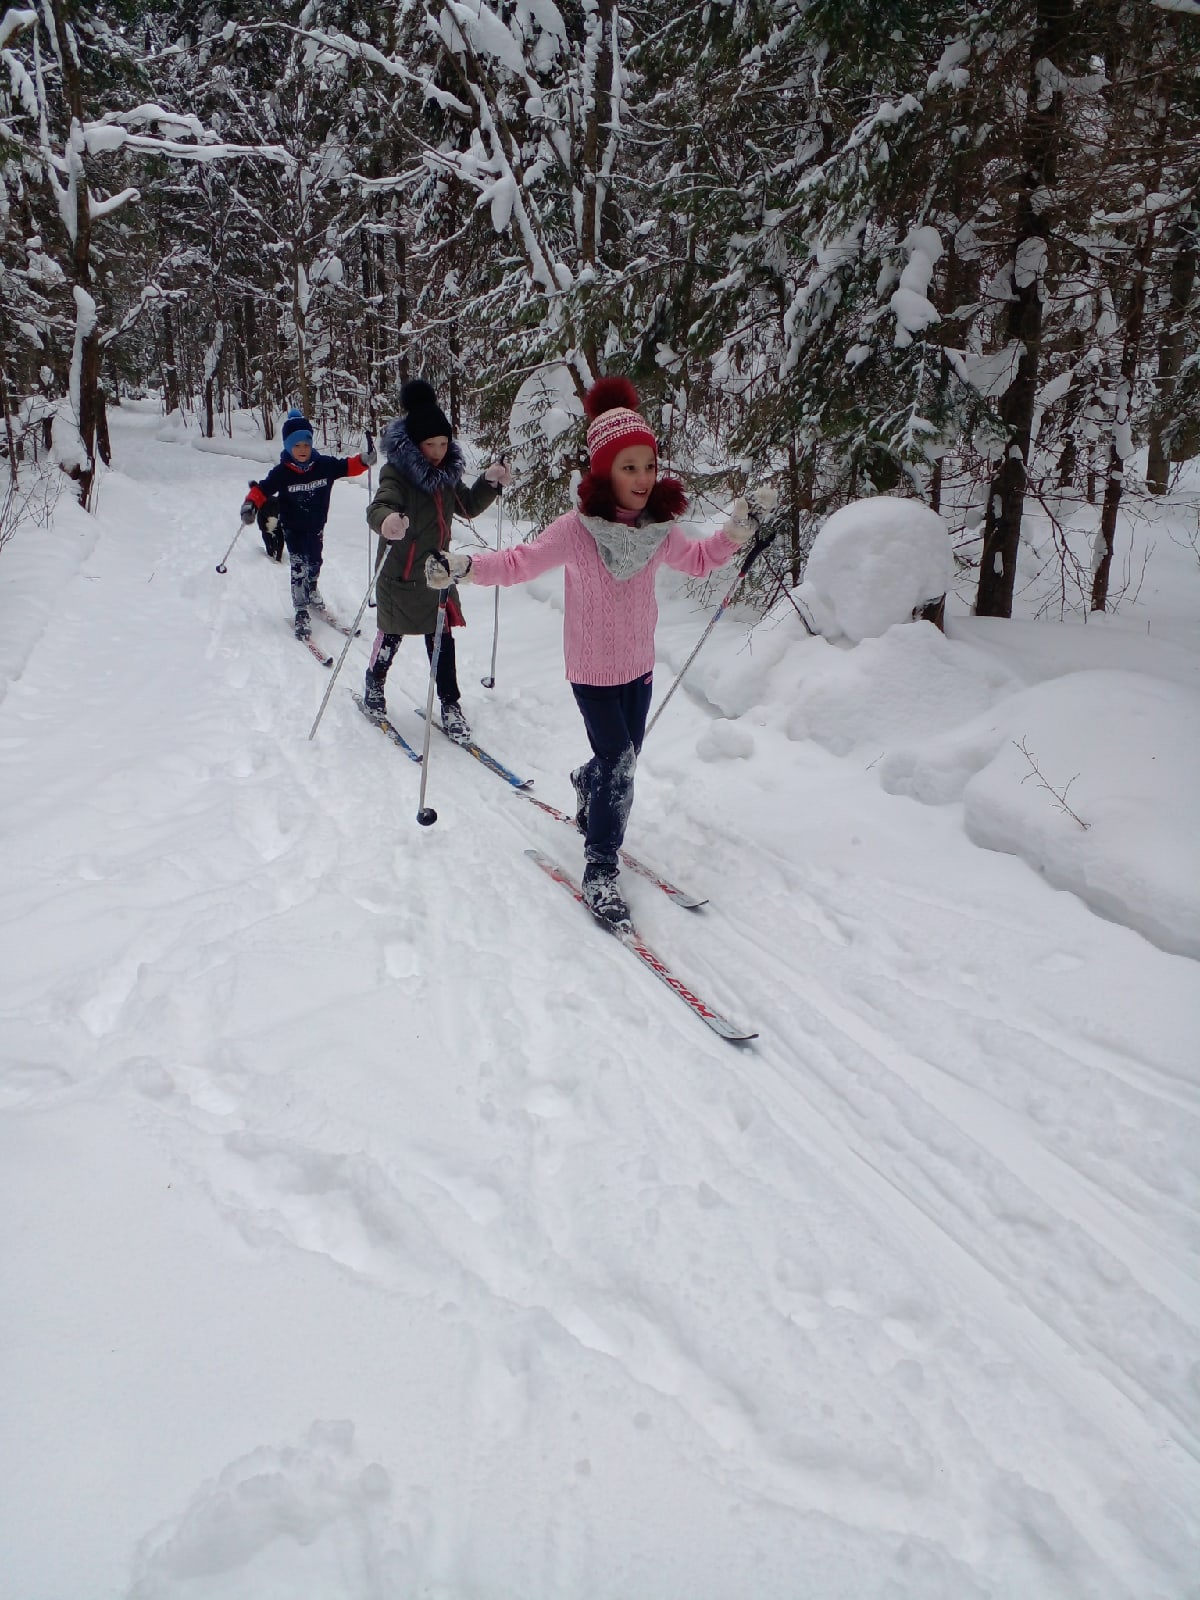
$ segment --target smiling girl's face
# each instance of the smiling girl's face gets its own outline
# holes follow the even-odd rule
[[[624,510],[641,511],[645,506],[657,479],[657,463],[655,450],[647,444],[630,445],[618,453],[612,465],[611,478],[617,505]]]

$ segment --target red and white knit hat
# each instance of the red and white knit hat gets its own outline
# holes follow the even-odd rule
[[[654,452],[657,463],[657,439],[638,409],[638,396],[631,382],[622,376],[599,379],[588,391],[584,399],[585,414],[592,419],[586,435],[591,471],[596,477],[608,477],[618,453],[633,445],[648,445]]]

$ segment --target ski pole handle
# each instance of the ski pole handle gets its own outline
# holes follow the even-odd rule
[[[757,531],[752,545],[741,563],[739,571],[739,578],[744,578],[762,553],[772,544],[777,536],[777,528],[769,524]]]

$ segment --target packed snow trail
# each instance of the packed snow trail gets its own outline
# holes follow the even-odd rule
[[[287,577],[247,534],[223,578],[213,573],[252,463],[163,441],[160,418],[123,408],[95,526],[63,503],[55,532],[0,556],[8,685],[0,705],[3,960],[0,1191],[4,1211],[0,1500],[6,1583],[20,1600],[261,1600],[300,1593],[476,1600],[724,1600],[818,1594],[825,1600],[1177,1600],[1194,1592],[1200,1477],[1200,1212],[1197,970],[965,838],[955,812],[885,795],[871,773],[747,717],[720,725],[697,693],[677,695],[640,764],[631,847],[712,901],[689,917],[629,872],[622,878],[645,938],[760,1040],[741,1054],[710,1034],[524,858],[530,844],[566,859],[577,843],[474,762],[434,740],[428,790],[439,824],[414,825],[419,772],[354,709],[370,639],[355,640],[315,742],[306,738],[328,676],[286,636]],[[489,608],[467,589],[460,655],[464,702],[481,739],[563,807],[583,736],[560,669],[560,599],[549,581],[507,595],[497,689],[477,689],[490,652]],[[340,615],[354,615],[368,572],[361,485],[335,491],[321,588]],[[419,744],[425,653],[411,640],[388,680],[392,719]],[[664,591],[664,682],[704,622],[682,591]],[[705,651],[741,649],[733,622]]]

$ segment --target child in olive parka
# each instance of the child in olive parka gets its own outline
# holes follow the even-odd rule
[[[492,463],[469,489],[463,485],[465,461],[450,424],[438,405],[434,389],[419,379],[405,384],[400,393],[406,416],[390,422],[382,435],[386,461],[366,519],[388,552],[376,583],[378,628],[365,677],[364,704],[367,711],[385,715],[385,679],[403,636],[423,634],[428,656],[432,660],[439,597],[426,586],[424,568],[427,556],[448,549],[454,513],[474,517],[487,508],[512,478],[504,462]],[[460,706],[452,628],[465,624],[456,590],[450,589],[437,667],[437,687],[443,727],[452,738],[470,739],[470,730]]]

